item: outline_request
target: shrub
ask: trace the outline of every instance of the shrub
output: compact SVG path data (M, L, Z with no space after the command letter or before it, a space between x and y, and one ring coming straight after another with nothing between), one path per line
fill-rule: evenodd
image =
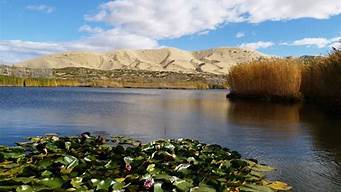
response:
M229 83L231 90L230 97L259 98L273 100L297 100L301 98L300 88L301 82L301 69L299 65L299 61L296 59L263 59L261 60L253 61L249 63L237 65L232 67L229 74Z

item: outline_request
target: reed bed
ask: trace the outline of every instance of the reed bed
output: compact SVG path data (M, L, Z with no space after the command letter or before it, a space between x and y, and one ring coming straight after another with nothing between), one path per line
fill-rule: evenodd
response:
M301 68L297 59L275 59L263 59L244 64L237 65L231 68L229 75L229 84L232 92L228 95L232 98L256 98L270 100L278 100L295 101L301 99L301 94L300 90L302 74L301 72Z
M70 79L62 79L42 78L24 78L12 76L4 76L0 75L0 86L7 86L12 87L10 86L27 87L56 87L60 86L62 87L75 86L79 86L80 84L78 81Z
M341 108L341 50L335 50L330 53L328 57L317 58L308 60L304 62L302 73L302 85L301 90L307 100L321 103L326 104L329 106L331 105L335 108Z
M334 50L326 57L312 57L297 59L264 59L244 64L237 65L231 68L229 75L229 84L231 89L231 93L228 96L232 98L260 98L270 100L288 100L293 101L300 100L303 94L305 101L321 104L332 110L341 111L341 50Z

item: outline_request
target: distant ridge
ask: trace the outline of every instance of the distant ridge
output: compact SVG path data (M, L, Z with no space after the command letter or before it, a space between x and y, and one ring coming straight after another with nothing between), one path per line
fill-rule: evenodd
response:
M268 56L253 50L238 48L217 48L191 52L173 48L163 48L161 49L129 50L117 50L110 52L100 53L102 52L68 52L57 54L48 55L29 60L16 64L16 66L34 68L55 68L76 67L80 67L105 70L122 69L156 71L166 71L190 73L203 72L218 74L227 74L230 67L235 64L242 63Z

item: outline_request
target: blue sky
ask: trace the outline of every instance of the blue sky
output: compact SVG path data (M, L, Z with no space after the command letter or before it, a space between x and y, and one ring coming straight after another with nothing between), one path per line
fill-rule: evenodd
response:
M331 47L340 47L341 31L341 1L337 0L242 0L231 1L227 0L167 0L163 1L153 0L118 0L114 1L96 0L0 0L0 63L13 63L45 54L77 50L94 51L108 51L125 48L136 49L144 49L164 47L174 47L187 50L199 50L217 47L241 47L251 49L256 49L267 54L284 56L293 55L318 55L328 53Z

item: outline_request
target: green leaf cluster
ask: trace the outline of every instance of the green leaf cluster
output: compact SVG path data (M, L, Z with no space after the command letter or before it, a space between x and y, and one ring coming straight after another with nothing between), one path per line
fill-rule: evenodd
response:
M205 144L195 140L187 139L171 139L159 140L143 144L138 141L124 137L117 137L107 138L92 136L88 133L84 133L80 136L74 137L62 137L55 135L31 138L26 142L18 143L16 147L0 146L0 191L15 191L22 192L45 191L112 191L119 192L123 191L132 192L143 191L166 192L175 191L186 192L243 191L253 192L258 191L286 191L292 188L283 182L266 180L263 171L272 171L272 168L249 160L242 159L239 153L217 145Z

